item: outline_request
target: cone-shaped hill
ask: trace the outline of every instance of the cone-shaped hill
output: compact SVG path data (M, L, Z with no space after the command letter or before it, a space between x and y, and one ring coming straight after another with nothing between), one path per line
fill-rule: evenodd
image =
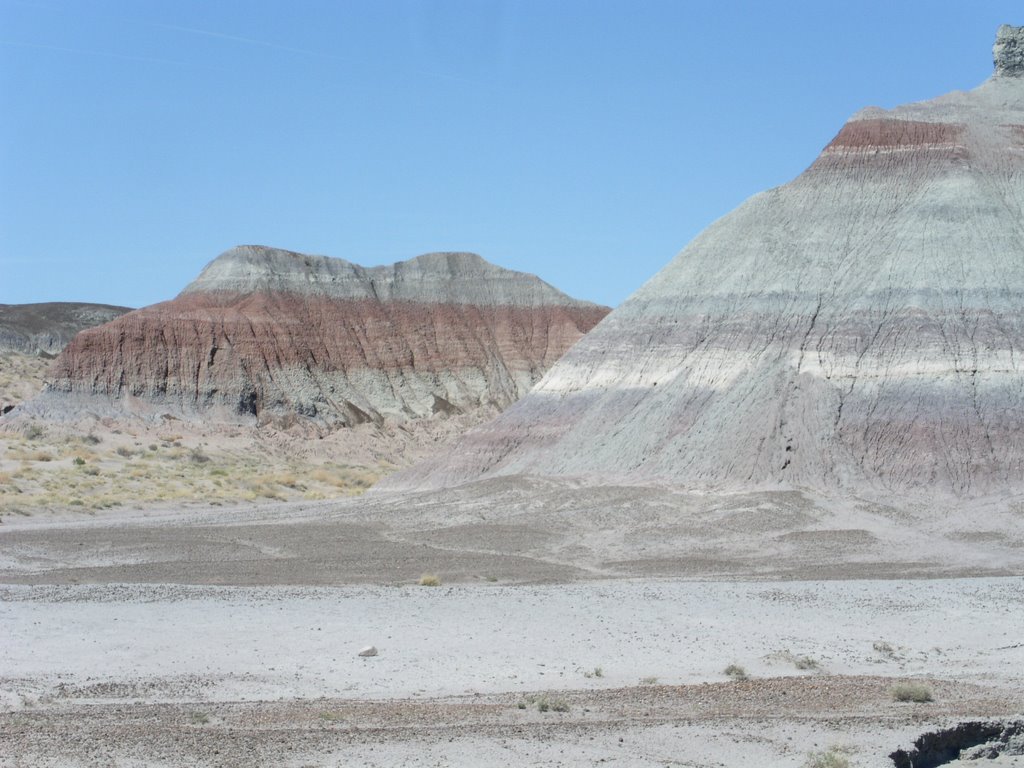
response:
M497 475L525 474L579 478L589 482L666 483L702 491L797 487L826 492L946 492L962 498L1024 487L1024 30L1004 25L997 35L994 76L975 89L889 110L869 108L853 116L807 171L784 186L757 195L707 229L555 366L529 395L494 421L467 434L447 455L390 479L390 487L440 487Z
M534 276L502 269L468 253L433 253L388 266L365 268L347 261L256 246L239 246L217 257L176 299L141 309L78 335L55 362L46 392L22 409L29 415L73 418L81 414L195 417L214 421L287 424L304 419L331 427L467 412L481 406L505 407L525 393L563 353L606 314L608 309L572 299Z

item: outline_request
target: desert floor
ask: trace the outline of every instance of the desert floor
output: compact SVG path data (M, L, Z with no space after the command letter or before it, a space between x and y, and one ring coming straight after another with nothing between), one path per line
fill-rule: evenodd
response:
M512 484L479 492L493 501L490 515L470 502L469 492L223 508L126 510L5 517L0 529L0 766L351 766L619 765L624 766L804 766L815 752L830 750L853 766L892 766L889 753L927 732L977 718L1019 719L1024 713L1024 585L1005 541L993 543L992 567L985 567L976 541L951 568L931 566L934 552L919 552L900 563L884 545L865 549L864 564L835 563L835 535L800 497L730 500L725 509L776 509L749 533L776 562L754 555L726 558L712 539L698 539L710 554L669 560L657 545L655 518L624 529L628 492L606 488L600 508L613 510L567 533L554 507L565 507L566 520L581 518L562 497L527 511ZM820 529L813 557L797 559L785 547L796 527ZM727 513L684 497L664 513L713 519ZM896 702L893 688L908 683L928 689L932 702ZM864 578L874 568L884 576L912 562L927 578ZM425 571L437 573L441 586L418 586ZM1022 758L1004 756L985 765L1021 765ZM744 669L746 680L724 674L729 664ZM357 655L370 644L380 651L372 658ZM594 491L577 504L593 505ZM960 541L954 524L947 541Z

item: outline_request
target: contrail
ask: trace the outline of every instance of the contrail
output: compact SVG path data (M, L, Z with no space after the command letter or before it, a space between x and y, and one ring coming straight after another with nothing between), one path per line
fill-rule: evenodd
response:
M34 43L5 40L0 40L0 45L32 48L79 54L148 62L168 64L179 66L191 66L188 62L152 57L139 56L110 52Z
M227 34L208 30L151 22L145 22L150 26L159 28L240 42L308 56L338 60L342 60L341 57L326 53L297 48L267 41Z

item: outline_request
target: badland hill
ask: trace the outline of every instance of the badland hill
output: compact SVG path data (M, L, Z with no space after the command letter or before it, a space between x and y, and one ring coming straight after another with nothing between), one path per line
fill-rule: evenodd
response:
M104 416L161 416L228 423L289 425L302 420L331 428L463 413L482 407L504 408L524 394L563 353L606 314L607 309L570 298L534 276L502 269L468 253L432 253L389 266L366 268L344 260L255 246L240 246L220 255L175 299L138 310L76 336L55 361L46 391L24 410L50 418L72 418L86 411Z
M888 110L868 108L851 118L808 169L790 183L755 196L710 227L567 354L528 395L496 420L470 433L447 455L392 479L391 488L443 487L494 476L529 474L601 483L668 484L703 491L803 488L829 495L940 493L959 498L1024 491L1024 28L1003 26L997 34L994 75L976 89Z

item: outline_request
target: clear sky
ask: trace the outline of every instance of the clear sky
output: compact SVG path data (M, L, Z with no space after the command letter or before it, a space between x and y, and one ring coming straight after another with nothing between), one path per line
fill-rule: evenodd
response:
M991 46L999 23L1024 24L1021 0L903 0L731 2L725 0L88 0L0 0L0 303L71 300L140 306L173 297L211 259L234 244L258 243L375 265L438 250L471 250L505 267L533 272L574 296L616 305L661 268L700 230L756 192L786 182L805 168L854 111L869 104L887 107L977 85L991 74Z

